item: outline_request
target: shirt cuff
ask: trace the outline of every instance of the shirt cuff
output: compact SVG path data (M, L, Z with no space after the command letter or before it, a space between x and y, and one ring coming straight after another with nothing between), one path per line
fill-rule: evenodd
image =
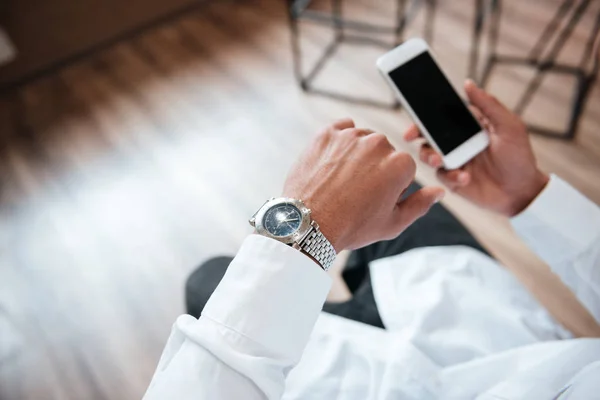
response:
M258 235L250 235L244 242L237 255L230 265L223 279L204 308L201 314L241 334L283 357L299 360L331 286L331 279L322 268L301 252L275 240Z
M511 219L511 223L516 232L544 259L552 259L556 261L569 257L588 247L600 234L600 210L597 205L588 199L556 175L551 175L550 180L544 189L538 196L523 212Z

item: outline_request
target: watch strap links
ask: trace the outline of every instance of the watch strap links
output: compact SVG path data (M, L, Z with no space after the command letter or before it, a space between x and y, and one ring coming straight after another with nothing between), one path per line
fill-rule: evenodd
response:
M320 230L318 224L312 220L311 227L305 236L300 240L298 244L300 248L316 260L326 272L331 267L337 255L335 249Z

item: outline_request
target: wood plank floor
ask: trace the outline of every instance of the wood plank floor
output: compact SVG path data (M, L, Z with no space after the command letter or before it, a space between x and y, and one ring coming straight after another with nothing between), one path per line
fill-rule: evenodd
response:
M267 197L278 194L288 168L319 127L341 117L351 116L360 124L386 133L397 146L415 152L399 140L409 120L405 113L362 107L304 94L293 81L287 23L282 2L276 0L216 1L184 17L122 43L0 98L0 399L140 399L150 379L175 317L183 311L183 286L187 275L202 261L214 255L233 254L250 229L245 221ZM494 254L521 278L560 320L580 335L598 335L599 328L538 260L516 239L505 220L474 207L451 195L444 201ZM569 143L533 136L541 167L564 177L593 200L600 203L600 87L594 86L576 141ZM320 78L317 84L384 100L392 97L372 64L382 50L349 46L342 48ZM473 2L440 2L433 45L453 81L458 84L465 78ZM501 49L508 52L525 52L557 6L558 0L526 2L507 0ZM560 126L570 95L570 82L549 76L527 116L533 120ZM529 77L526 70L500 69L490 88L511 105ZM374 21L389 22L391 1L348 0L347 13ZM312 26L302 26L307 62L314 59L328 31ZM590 11L561 56L566 59L578 59L585 31L594 18ZM434 173L420 164L417 177L424 183L434 183ZM409 35L420 34L423 22L420 16L409 28Z

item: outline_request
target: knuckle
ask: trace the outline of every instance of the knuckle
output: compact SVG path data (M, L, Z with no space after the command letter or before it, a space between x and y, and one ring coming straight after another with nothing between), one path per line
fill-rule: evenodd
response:
M413 176L416 172L416 164L413 158L408 153L404 152L397 152L393 155L399 168Z
M319 136L330 136L335 130L336 129L332 126L327 126L319 132Z
M349 130L349 134L353 137L357 138L363 136L364 136L365 132L363 129L355 128L353 128Z
M333 140L334 142L334 137L335 131L334 131L330 129L325 129L319 133L313 140L313 145L315 145L319 147L327 147Z
M387 144L388 142L388 141L387 137L383 134L379 133L373 133L371 139L372 140L379 144Z
M330 129L335 130L339 130L345 128L354 127L354 122L351 118L347 117L346 118L342 118L334 122L330 125Z
M318 134L317 139L320 142L326 142L330 140L332 138L333 134L333 129L329 128L328 128L326 129L325 129Z
M369 135L364 139L375 146L386 146L391 147L391 145L385 135L380 133L373 133Z
M329 136L335 131L335 127L333 125L329 125L320 130L318 136L320 137L325 136Z
M367 137L371 135L372 135L372 131L367 129L354 128L353 133L354 136L357 137Z
M341 135L353 138L357 138L361 136L361 129L355 128L348 128L341 131L340 132Z
M338 126L340 125L341 121L342 120L338 120L336 121L335 121L326 126L325 130L329 131L333 131L338 130Z

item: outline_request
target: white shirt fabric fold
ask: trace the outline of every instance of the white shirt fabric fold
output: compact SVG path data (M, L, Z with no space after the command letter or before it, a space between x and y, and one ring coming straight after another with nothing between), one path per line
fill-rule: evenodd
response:
M386 329L379 329L335 316L319 312L330 286L329 277L311 260L296 250L270 239L253 235L247 238L199 320L184 315L177 320L146 395L145 399L383 399L561 399L592 399L600 392L600 339L575 339L557 323L508 271L484 254L463 246L420 248L370 264L375 299ZM596 318L600 320L600 211L598 207L554 175L540 196L520 215L513 219L513 226L526 243L544 259Z
M526 211L511 220L515 230L534 252L547 263L550 267L575 294L583 305L587 308L597 321L600 321L600 208L558 177L553 176L544 191Z

